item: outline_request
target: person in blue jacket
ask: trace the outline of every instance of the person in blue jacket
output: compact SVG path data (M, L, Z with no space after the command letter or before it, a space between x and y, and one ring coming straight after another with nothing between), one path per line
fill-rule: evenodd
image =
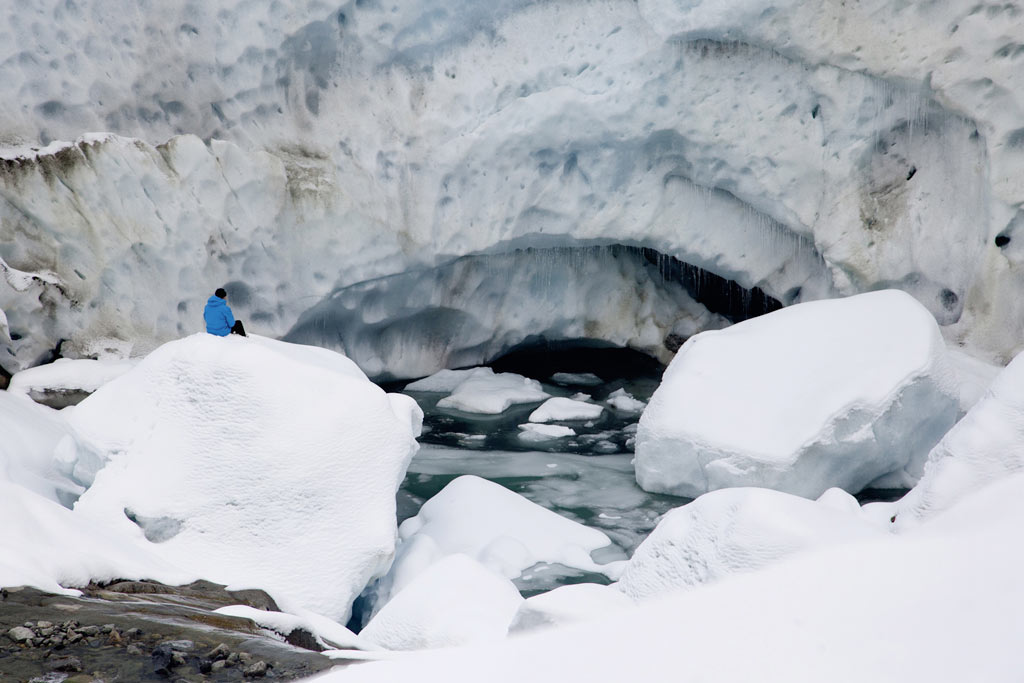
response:
M226 301L227 293L223 288L218 288L213 296L209 297L204 310L204 317L206 324L206 329L208 333L219 336L226 336L231 333L247 336L241 321L236 321L231 310Z

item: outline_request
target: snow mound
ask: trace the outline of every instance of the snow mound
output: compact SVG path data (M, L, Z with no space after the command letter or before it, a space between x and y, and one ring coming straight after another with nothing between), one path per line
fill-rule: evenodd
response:
M528 421L536 423L542 423L554 421L587 420L598 418L604 410L603 406L563 397L553 397L546 401L529 415Z
M703 495L691 503L667 513L630 559L617 586L625 594L635 600L645 600L677 590L715 581L729 575L761 568L793 554L831 544L866 538L882 533L879 529L849 510L838 510L832 494L820 503L796 496L767 489L736 488L716 491Z
M72 425L111 460L76 505L75 512L107 523L136 538L148 537L153 551L210 580L237 586L265 588L286 608L306 608L345 622L353 599L372 578L386 572L395 544L395 493L413 453L422 415L412 398L387 394L371 382L348 360L332 352L257 338L216 337L202 333L159 347L131 371L99 389L73 410Z
M898 503L897 529L904 529L955 505L963 498L993 482L1024 470L1024 353L1016 357L996 378L983 397L943 438L930 453L922 480Z
M969 411L985 394L988 388L1003 369L1003 366L991 364L976 358L957 348L950 348L947 352L947 356L956 375L960 388L960 409L963 414Z
M539 382L513 373L495 373L489 368L476 368L452 389L450 395L438 401L437 407L443 409L453 409L471 413L500 414L513 405L544 401L549 395L542 388ZM432 386L439 386L441 382L437 382Z
M577 433L572 428L561 425L554 425L531 423L519 424L520 431L518 437L520 440L530 442L543 442L575 435Z
M70 503L70 499L81 493L84 485L89 485L95 472L102 464L102 456L82 442L76 432L60 413L49 408L35 404L29 399L14 392L0 391L0 481L13 482L56 502Z
M417 515L404 521L399 528L401 542L392 567L377 589L380 604L384 604L432 564L449 555L464 554L500 576L516 579L527 569L541 562L559 564L616 578L621 570L622 561L599 565L590 555L594 550L615 548L607 535L556 514L497 484L473 475L465 475L455 479L422 506Z
M0 479L0 519L6 520L0 527L0 587L28 585L56 594L79 594L71 587L84 586L93 580L103 582L118 579L150 579L173 585L188 583L201 577L177 568L153 554L141 543L132 542L102 523L86 519L53 501L14 483Z
M881 476L896 472L912 481L920 477L927 452L954 423L958 409L958 391L939 330L931 314L910 296L893 289L841 299L800 304L725 329L694 336L680 349L641 418L636 441L637 482L646 490L690 497L728 486L761 486L813 498L834 485L855 493Z
M528 598L519 608L509 628L510 633L560 625L607 616L615 612L636 606L634 602L621 592L609 586L587 583L580 583L561 586L550 591Z
M502 638L506 635L510 623L523 601L512 582L495 574L464 554L453 554L438 561L418 576L386 604L360 633L360 638L390 650L408 650L452 646Z

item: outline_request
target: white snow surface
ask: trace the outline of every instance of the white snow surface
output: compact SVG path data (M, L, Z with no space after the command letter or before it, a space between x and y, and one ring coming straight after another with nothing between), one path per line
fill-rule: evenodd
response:
M160 347L127 373L100 388L76 407L69 421L110 460L75 506L75 514L119 529L126 537L141 539L145 530L151 551L210 580L235 586L265 588L285 608L309 609L345 623L353 600L372 577L385 573L396 543L394 495L414 452L421 413L411 398L387 394L367 380L349 360L333 352L252 337L217 337L202 333Z
M129 578L156 580L172 585L188 583L202 577L169 563L150 550L144 542L136 542L97 520L86 519L50 499L0 476L0 518L6 520L0 528L0 587L31 586L56 594L79 594L74 586L85 586L91 581L103 582Z
M1024 355L1019 355L995 379L984 395L930 452L922 480L898 503L897 528L901 529L914 526L957 504L961 500L999 481L1024 470Z
M44 392L48 390L79 390L92 393L101 386L130 370L138 361L128 359L122 360L74 359L60 358L51 363L30 368L16 373L12 376L8 391L13 393L28 394L35 392Z
M655 529L639 546L615 586L626 595L636 600L660 598L674 591L716 581L737 573L757 570L794 554L833 544L849 543L887 533L859 515L857 503L850 495L833 488L824 504L789 494L761 488L730 488L704 494L691 503L668 512ZM837 509L836 495L845 497L853 508Z
M102 465L102 456L83 442L75 430L58 411L36 404L26 397L13 392L0 391L0 480L14 483L56 502L62 502L61 495L77 496L84 490L83 486L91 483L93 473Z
M591 558L592 551L612 547L612 542L604 532L584 526L548 510L497 484L473 475L464 475L455 479L422 506L417 515L404 521L399 528L401 542L393 565L377 591L383 605L430 566L446 556L463 553L498 575L510 579L518 578L523 571L541 562L556 563L617 578L621 570L622 560L600 565Z
M636 480L645 490L691 497L728 486L760 486L814 498L833 486L856 492L883 475L902 472L912 481L919 477L928 451L954 423L958 410L958 386L945 354L945 345L932 315L913 298L897 290L883 290L842 299L799 304L718 331L699 334L686 342L666 371L660 385L640 419L636 444Z
M598 418L604 410L602 406L595 404L563 397L551 397L531 413L528 419L530 422L541 423L557 421L589 420Z
M452 409L470 413L493 414L500 414L513 405L527 403L541 402L549 396L537 381L512 373L495 373L489 368L474 368L466 377L453 388L448 396L438 401L437 407L441 409ZM440 383L427 386L440 386Z
M1004 366L987 362L972 356L957 348L948 348L947 356L956 375L960 388L960 411L966 413L983 397L994 380L1003 370Z
M508 639L496 645L418 653L398 662L368 664L316 677L316 681L355 683L411 679L448 681L549 682L583 680L601 683L628 680L662 680L666 672L685 668L685 676L694 680L735 681L940 681L979 680L1010 683L1019 677L1019 646L1024 630L1019 615L1024 608L1024 588L1019 579L1019 567L1024 558L1024 541L1018 530L1024 521L1024 475L1017 474L963 500L958 506L903 535L888 534L802 553L767 568L652 601L610 617Z
M1 204L0 256L19 274L12 288L0 287L0 305L18 339L3 342L17 370L66 337L69 355L101 337L137 342L140 352L200 327L202 303L216 285L228 284L237 312L263 334L284 335L320 299L359 283L443 266L462 256L613 243L646 246L790 303L893 286L912 292L946 327L946 335L1004 363L1021 348L1024 204L1024 90L1019 62L1023 15L1018 0L996 3L800 3L793 0L596 0L592 3L446 0L345 4L305 0L282 4L219 0L141 8L129 0L108 0L95 8L43 0L0 9ZM650 338L707 330L708 317L648 317L652 309L624 293L590 328L653 349ZM540 277L505 288L499 278L486 293L507 300L494 350L544 331L526 324L572 333L564 313L534 316L535 291L554 287ZM381 363L428 372L490 340L454 313L432 320L436 333L409 355L382 353ZM446 296L460 297L458 277L406 310L383 289L381 335L422 313L443 313ZM595 307L575 296L567 307L581 317Z
M360 633L360 638L390 650L409 650L453 646L503 638L523 599L512 582L488 569L464 554L456 553L439 560L421 573L391 599L373 618Z
M598 584L581 583L562 586L526 599L519 608L509 628L510 634L539 628L558 626L605 616L618 611L635 607L634 601L613 587Z
M230 605L213 610L220 614L249 619L259 626L273 631L282 636L286 637L296 629L305 629L325 648L342 649L340 648L374 651L380 648L340 624L316 613L304 610L298 610L294 613L263 610L246 605Z

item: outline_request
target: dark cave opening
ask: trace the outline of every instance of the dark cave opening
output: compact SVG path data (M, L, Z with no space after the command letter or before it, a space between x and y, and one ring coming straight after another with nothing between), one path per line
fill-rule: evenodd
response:
M536 337L527 340L487 364L496 372L510 372L545 381L557 372L594 374L606 382L622 379L643 378L660 379L665 367L657 359L637 350L613 346L598 340L550 340Z

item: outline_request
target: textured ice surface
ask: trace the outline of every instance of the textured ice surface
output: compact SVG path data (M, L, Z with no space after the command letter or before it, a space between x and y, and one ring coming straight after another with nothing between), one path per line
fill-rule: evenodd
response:
M929 454L924 474L920 481L898 504L897 528L911 527L953 506L966 497L1024 469L1024 356L1018 356L998 375L985 394L971 409L942 439Z
M860 516L856 500L835 488L829 491L846 497L849 506L841 510L835 500L819 503L786 493L756 488L734 488L707 493L687 505L670 511L634 553L616 587L631 598L641 600L661 597L673 591L714 581L736 573L757 570L783 558L830 544L846 543L885 533Z
M129 538L158 535L161 542L148 544L152 551L207 579L237 586L265 588L285 607L305 608L345 622L354 598L372 578L387 571L395 543L395 492L417 444L419 409L409 397L388 394L366 380L351 361L333 352L252 337L217 337L202 333L157 348L130 372L109 383L74 408L71 423L111 460L75 506L75 514L113 526Z
M833 486L856 493L884 474L904 472L913 482L920 476L927 452L954 423L958 410L958 388L938 328L929 312L904 292L887 290L831 301L808 302L721 330L692 337L674 359L640 420L636 445L637 480L644 489L694 497L704 492L730 486L760 486L814 498Z
M312 0L264 5L232 0L141 8L128 0L111 0L96 8L44 0L0 9L0 141L7 147L0 164L0 256L10 267L0 297L11 331L4 368L24 368L63 338L71 356L101 337L131 342L139 354L158 342L199 328L202 300L225 282L244 319L264 334L282 334L322 298L368 280L443 266L462 256L507 253L519 246L643 245L749 287L757 286L785 303L892 286L912 292L958 338L1006 361L1020 345L1022 263L1024 100L1020 79L1022 16L1018 3L776 3L765 0L538 3L521 0L472 4L441 0L333 5ZM525 303L505 309L502 329L537 334L558 318L534 315L531 292L516 285L508 295ZM595 329L639 339L652 329L627 291L630 307L603 311ZM396 368L452 365L444 337L407 359L387 347L381 361ZM388 316L360 330L406 336L418 309L388 306ZM459 280L429 278L446 289L436 299L459 298ZM109 131L125 137L89 136L70 144L88 131ZM438 330L461 332L455 315ZM687 324L684 337L705 328Z
M512 582L494 573L464 554L453 554L439 560L419 574L384 606L360 633L360 638L388 649L407 650L462 645L503 638L507 633L509 625L523 601Z

